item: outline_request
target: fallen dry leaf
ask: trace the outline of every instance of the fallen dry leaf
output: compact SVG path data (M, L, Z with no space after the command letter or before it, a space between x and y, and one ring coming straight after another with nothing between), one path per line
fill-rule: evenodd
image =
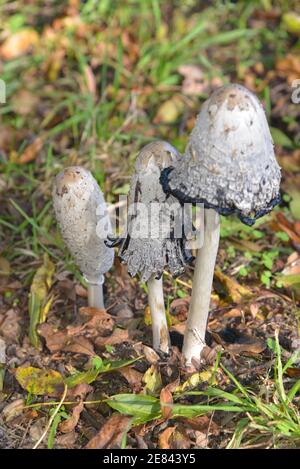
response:
M157 365L151 365L146 371L143 377L143 382L145 383L145 387L144 389L147 394L155 395L161 388L162 384L161 375Z
M145 345L140 342L133 344L134 351L135 350L138 355L144 355L147 361L152 365L157 364L159 360L159 355L150 347Z
M208 434L212 434L216 436L220 434L220 428L211 418L206 415L190 418L180 418L180 421L186 426L196 431L199 431Z
M72 388L69 388L67 394L67 399L71 400L73 398L79 398L82 400L84 399L87 394L93 391L93 387L86 383L81 383Z
M64 385L63 379L61 375L58 371L51 369L45 370L29 366L30 367L20 367L15 370L15 376L22 388L33 395L42 395L55 396L60 395L63 389Z
M113 330L115 322L111 315L107 313L105 309L100 309L89 307L82 307L79 311L81 315L84 319L88 320L84 326L85 329L89 329L92 335L101 335L105 336L111 333Z
M172 407L170 407L173 403L173 397L171 392L167 385L166 387L165 387L161 390L160 395L160 402L162 417L166 420L170 418L172 414Z
M17 162L21 164L26 164L35 160L35 159L42 148L45 142L46 138L46 136L38 136L31 144L27 146L23 153L18 157Z
M142 384L143 374L139 372L130 366L126 366L126 367L121 368L118 370L121 375L125 378L132 387L133 392L138 393L141 389L142 388Z
M253 295L250 289L247 288L239 284L237 281L221 272L218 268L215 272L215 278L221 282L221 283L225 288L228 294L228 295L234 303L240 303L244 297L249 297Z
M276 69L279 73L280 76L286 77L289 84L291 84L293 81L298 79L300 74L300 60L298 55L288 54L286 56L277 60L275 65Z
M88 339L81 335L77 336L75 335L82 329L74 328L68 328L64 331L55 331L54 327L46 323L42 323L38 328L39 335L43 337L46 341L46 345L49 350L54 353L60 351L79 353L84 354L90 356L94 356L95 352L92 343Z
M104 348L107 345L114 345L119 344L125 342L130 342L130 340L128 330L118 329L119 328L115 329L112 335L108 337L99 337L95 339L95 345L100 348Z
M23 411L25 406L25 403L23 399L18 399L11 402L8 404L3 408L1 413L4 420L7 422L22 414Z
M159 448L162 449L170 449L170 446L169 441L171 436L175 430L176 428L176 426L172 426L174 427L168 427L163 431L159 434Z
M175 122L179 117L183 110L185 106L183 101L180 97L175 95L170 99L164 102L159 108L153 122L156 124L171 124Z
M271 223L271 227L276 229L273 231L284 231L290 238L293 241L297 244L300 244L300 237L295 230L294 225L290 222L287 219L284 215L285 214L278 212L280 213L276 213L276 217L275 222Z
M59 427L59 431L63 433L68 433L74 430L79 420L82 411L84 407L83 401L82 401L72 409L72 413L71 417L64 421L60 423Z
M290 378L295 378L300 379L300 368L292 367L290 367L286 369L285 372Z
M57 445L63 447L67 449L72 449L73 446L76 441L78 434L77 434L74 429L72 432L65 434L56 436L56 441Z
M132 418L121 414L113 414L105 423L98 433L90 440L86 446L86 449L94 449L115 448L120 447L121 440L123 436L124 432L128 431Z
M0 332L4 338L7 343L13 343L18 342L21 331L20 323L19 323L21 318L19 314L15 309L11 309L6 312L6 313L2 322L0 326Z
M13 34L6 39L2 45L0 49L0 54L1 58L5 60L9 60L14 59L23 55L30 51L34 46L36 46L39 40L39 35L35 30L27 28L19 31Z

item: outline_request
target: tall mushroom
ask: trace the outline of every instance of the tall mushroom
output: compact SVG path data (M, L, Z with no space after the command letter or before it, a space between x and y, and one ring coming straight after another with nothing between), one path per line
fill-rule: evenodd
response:
M53 188L53 201L56 218L60 226L63 239L74 259L84 276L88 286L88 303L90 307L104 308L103 289L104 275L112 266L114 258L114 250L106 246L104 242L108 234L112 232L111 226L102 192L92 174L87 170L79 166L66 168L56 176Z
M236 84L232 84L218 88L203 105L189 140L184 156L175 168L167 168L162 172L161 182L165 192L176 197L182 202L204 204L204 240L202 248L198 252L195 269L192 296L184 341L183 353L188 364L194 358L199 360L205 341L205 335L214 270L219 240L219 214L228 215L235 213L242 222L250 226L260 217L271 211L274 206L280 202L279 194L281 175L280 168L275 158L272 139L263 108L256 96L243 86Z
M186 240L185 235L181 236L184 215L180 203L172 196L167 196L163 191L159 181L161 171L167 167L176 165L180 156L176 149L166 142L162 141L156 141L145 146L140 152L136 160L134 173L131 180L126 236L112 241L111 246L120 245L119 255L122 262L127 263L129 275L134 276L139 273L142 281L147 282L149 303L152 321L153 343L154 348L167 353L169 349L169 335L165 311L162 277L163 269L167 266L174 277L183 272L186 264L193 258L186 247Z

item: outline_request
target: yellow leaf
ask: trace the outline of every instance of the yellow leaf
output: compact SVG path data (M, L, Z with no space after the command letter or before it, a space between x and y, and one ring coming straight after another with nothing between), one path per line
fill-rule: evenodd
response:
M150 307L148 305L145 309L144 314L144 319L145 325L150 326L152 323Z
M161 105L154 119L154 123L159 124L172 124L178 119L184 108L184 104L182 100L178 96L174 96L173 98L168 100Z
M252 294L251 290L241 285L235 280L224 274L219 270L215 270L215 276L222 284L225 288L228 294L232 301L236 303L240 303L243 297L247 297L252 296Z
M300 36L300 15L294 12L289 12L285 14L284 14L282 18L282 20L283 24L288 32L297 36Z
M147 394L151 394L152 395L157 394L160 390L162 386L162 382L160 373L157 366L156 365L152 365L145 373L143 377L143 381L145 384L145 390Z
M208 369L204 371L197 373L192 374L183 384L177 387L176 386L175 392L179 392L179 393L183 392L187 390L193 389L203 382L209 382L212 378L214 372L214 368L213 366ZM210 384L214 384L216 383L212 383Z
M43 370L38 368L32 367L20 367L16 369L16 373L15 375L17 380L23 389L33 395L43 395L54 396L60 394L64 386L63 378L60 373L56 371L51 369L47 370Z
M52 279L55 269L54 264L50 261L49 256L45 253L43 264L37 271L33 279L30 291L29 302L29 314L30 318L29 335L30 342L34 347L39 348L40 344L36 326L45 320L46 314L51 305L50 300L45 305L48 292L52 284Z

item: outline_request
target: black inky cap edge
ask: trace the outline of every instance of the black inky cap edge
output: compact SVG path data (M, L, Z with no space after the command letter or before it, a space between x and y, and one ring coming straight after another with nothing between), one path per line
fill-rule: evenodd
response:
M174 167L169 167L162 170L160 177L160 182L164 191L168 195L172 195L176 198L182 203L203 204L205 209L213 209L221 215L226 216L236 214L242 223L249 226L253 226L256 221L260 218L268 213L277 205L281 202L281 197L279 193L276 197L272 199L264 209L257 211L254 217L248 217L243 215L242 211L235 207L220 207L210 203L206 199L200 198L193 198L185 194L178 189L171 189L169 185L169 174L173 171Z

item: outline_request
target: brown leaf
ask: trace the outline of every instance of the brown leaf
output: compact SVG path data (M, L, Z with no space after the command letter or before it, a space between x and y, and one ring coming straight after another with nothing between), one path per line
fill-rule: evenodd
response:
M89 320L84 325L85 329L89 329L93 335L99 335L104 336L110 334L113 330L115 322L111 315L107 313L105 309L100 309L88 307L82 307L79 311L84 318Z
M171 416L172 412L172 408L168 406L173 403L173 398L172 394L180 384L180 377L178 376L175 380L170 383L163 388L160 393L160 402L162 414L163 418L167 420Z
M241 317L241 309L239 308L234 308L229 311L228 311L225 313L223 315L224 318L230 318Z
M67 399L75 398L79 398L78 397L82 400L84 399L87 394L93 391L93 387L86 383L80 383L73 388L69 388L68 391L67 395Z
M220 434L220 429L218 425L214 422L207 415L203 415L203 416L194 417L190 418L181 418L180 420L186 427L191 428L196 431L199 431L208 434L212 434L216 436Z
M195 436L196 438L195 445L197 449L204 448L206 448L208 443L208 439L207 434L204 433L199 431L195 431Z
M11 420L20 415L24 411L25 403L23 399L18 399L13 401L8 404L3 408L1 413L4 420L7 422Z
M50 324L44 323L38 326L38 331L40 335L45 338L47 347L51 352L55 352L62 351L84 354L90 356L94 356L95 352L93 346L89 340L81 335L80 337L75 334L81 332L82 328L68 328L64 331L56 331Z
M56 436L56 443L60 446L68 449L72 449L74 444L76 441L78 434L73 430L72 432L65 434Z
M159 434L159 448L162 449L170 449L170 446L169 441L172 434L175 431L176 427L177 426L172 426L174 427L167 427L164 431Z
M296 233L294 229L294 225L288 221L284 215L282 213L278 212L277 214L276 212L276 223L278 226L279 230L284 231L290 238L292 240L297 244L300 244L300 236Z
M173 397L171 392L167 385L166 387L165 387L161 390L160 395L160 405L161 407L162 417L166 420L170 418L172 414L172 407L169 406L173 404Z
M293 252L288 258L286 267L283 269L282 274L285 275L291 275L300 274L300 257L298 253L297 252Z
M78 353L83 354L90 356L94 356L95 352L92 343L86 338L82 336L77 336L79 337L74 337L71 339L71 343L68 344L62 349L66 352Z
M286 373L289 377L294 378L295 378L299 379L300 377L300 368L290 367L286 369Z
M17 162L21 164L25 164L30 162L34 160L37 156L37 155L42 148L45 142L46 138L45 136L40 136L35 139L34 142L27 146L23 153L19 157L17 161Z
M97 89L95 77L91 67L89 65L85 64L83 68L83 72L85 77L86 85L87 88L90 94L91 94L94 96L96 95L96 91Z
M126 367L121 368L118 370L121 375L125 378L132 387L134 392L138 393L141 389L142 388L142 384L143 374L139 372L130 366L126 366Z
M18 341L21 332L21 328L19 322L21 318L15 309L11 309L6 312L4 319L0 326L0 332L8 344L9 343L14 343Z
M86 449L97 449L110 448L114 445L115 448L120 447L121 440L124 434L129 428L132 418L121 414L113 414L105 423L98 433L90 440L86 446Z
M23 55L30 51L30 49L38 43L39 37L36 31L28 28L29 29L24 29L17 32L7 38L2 45L0 49L0 56L5 60L9 60L14 59Z
M59 427L59 431L63 433L68 433L74 430L77 424L80 417L80 415L84 407L83 401L80 402L80 403L73 408L71 417L68 419L60 423Z
M276 70L281 73L280 74L281 76L286 77L289 84L290 84L295 80L299 78L300 70L300 60L298 55L288 54L284 56L286 57L281 58L276 61Z
M119 344L125 342L130 342L131 340L130 341L128 330L119 329L115 329L112 335L108 337L99 337L95 339L95 345L100 348L104 348L107 345L114 345Z

